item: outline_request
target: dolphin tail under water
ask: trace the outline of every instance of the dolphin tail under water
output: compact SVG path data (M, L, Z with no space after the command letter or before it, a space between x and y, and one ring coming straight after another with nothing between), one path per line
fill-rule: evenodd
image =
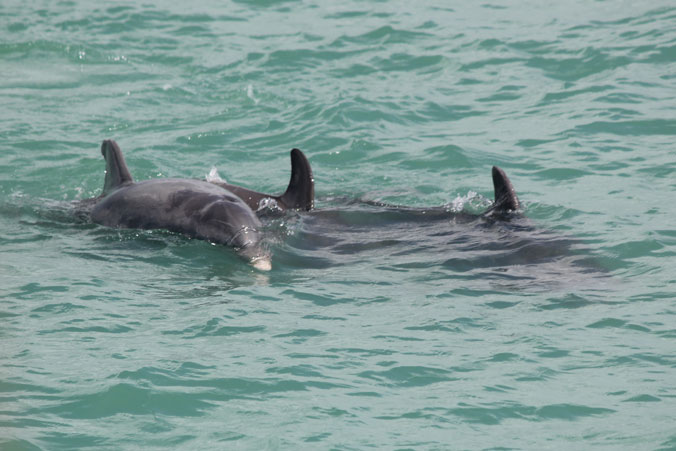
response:
M256 211L265 205L265 199L273 199L281 210L293 210L310 211L314 206L314 180L310 164L306 156L299 149L293 148L290 153L292 170L290 181L286 190L283 194L277 196L258 192L222 181L212 181L210 182L222 187L230 191L242 199L252 210Z

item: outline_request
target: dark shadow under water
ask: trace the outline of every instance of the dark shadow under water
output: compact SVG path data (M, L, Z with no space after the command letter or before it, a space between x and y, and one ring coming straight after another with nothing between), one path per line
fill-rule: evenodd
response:
M262 218L268 233L267 243L273 252L273 271L269 274L259 274L228 249L162 231L117 230L95 225L88 220L84 203L44 201L34 204L29 198L3 205L3 216L11 216L33 229L40 229L52 234L77 232L84 235L79 249L63 249L65 253L89 259L128 262L132 260L178 268L188 290L192 276L200 280L220 281L230 288L279 281L291 282L309 271L333 269L351 265L368 265L366 276L378 277L369 270L422 274L428 274L430 280L457 279L489 281L492 287L511 289L588 288L609 276L585 243L536 226L526 216L515 214L492 216L453 211L450 207L419 208L399 207L361 200L333 199L328 205L309 212L263 213ZM209 284L215 293L222 293L223 286ZM256 272L256 277L246 276Z
M389 271L426 271L436 273L435 280L445 276L463 278L482 277L503 288L519 288L561 286L573 287L590 286L595 279L609 276L582 240L569 238L534 225L531 220L520 214L503 214L496 216L452 211L450 207L419 208L399 207L371 202L354 200L340 202L328 207L291 217L287 215L281 226L274 220L269 221L269 228L278 230L276 235L280 237L274 253L275 266L303 269L317 269L362 263L368 263L379 269Z

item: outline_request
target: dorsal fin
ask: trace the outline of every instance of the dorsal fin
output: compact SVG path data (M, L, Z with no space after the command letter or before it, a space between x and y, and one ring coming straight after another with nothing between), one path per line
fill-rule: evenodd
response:
M101 147L101 152L106 162L106 172L102 196L105 196L114 190L122 186L133 182L132 177L127 167L121 151L117 143L113 140L104 140Z
M261 201L268 198L277 201L279 207L284 210L291 209L310 211L314 206L314 181L311 168L309 162L303 152L295 148L291 152L291 162L292 168L290 182L284 194L277 196L253 191L246 188L221 181L213 181L211 182L228 190L242 199L252 210L257 211L261 205Z
M493 166L492 171L492 175L495 197L495 201L491 211L505 212L510 211L515 211L520 208L520 204L513 186L511 182L504 171L497 166Z
M292 170L289 184L286 191L280 198L285 205L289 208L308 211L312 209L314 205L314 181L311 167L307 158L299 149L295 148L291 150L291 160Z

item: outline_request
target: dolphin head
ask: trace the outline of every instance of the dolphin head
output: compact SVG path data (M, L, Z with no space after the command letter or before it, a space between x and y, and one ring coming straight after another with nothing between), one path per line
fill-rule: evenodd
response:
M261 245L262 235L260 231L249 226L242 226L233 236L229 242L230 245L233 246L239 255L247 259L256 269L267 271L271 269L270 253Z
M211 241L233 247L239 255L248 260L259 270L271 270L270 254L262 245L263 236L261 223L254 213L241 199L234 195L221 195L218 199L200 210L199 220L202 236Z

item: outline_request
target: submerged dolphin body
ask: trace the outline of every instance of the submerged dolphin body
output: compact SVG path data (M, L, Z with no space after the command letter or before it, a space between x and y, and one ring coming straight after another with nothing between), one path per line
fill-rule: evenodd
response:
M526 287L550 287L560 284L578 284L605 276L604 271L589 253L582 240L568 238L550 230L537 227L523 214L522 205L510 180L503 170L496 166L491 169L495 200L488 209L478 213L454 210L450 205L431 207L411 207L353 198L333 198L319 208L280 223L280 239L285 245L276 249L276 259L280 264L311 269L366 263L370 266L396 272L405 272L410 268L428 268L432 272L448 272L452 279L475 276L499 285Z
M261 247L262 225L250 207L229 190L205 181L173 178L148 180L139 182L134 182L124 160L121 150L115 141L106 140L102 142L101 151L106 161L106 174L102 196L98 198L90 213L92 222L111 227L146 229L163 229L233 247L240 255L250 260L255 267L262 270L269 270L271 266L269 254Z

